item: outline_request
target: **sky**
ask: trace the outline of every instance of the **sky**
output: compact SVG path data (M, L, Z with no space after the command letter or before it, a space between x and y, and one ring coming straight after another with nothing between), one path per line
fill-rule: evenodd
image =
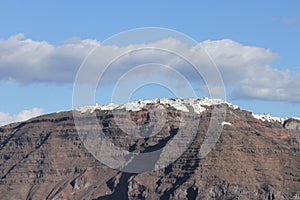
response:
M195 50L200 47L205 49L218 68L224 83L226 94L226 100L254 113L269 113L274 116L287 117L300 117L300 63L299 59L300 33L300 2L291 0L283 1L259 0L243 1L232 0L226 1L136 1L57 1L20 1L12 0L0 2L0 90L2 95L0 107L0 125L23 120L42 114L72 109L72 101L75 78L80 66L95 47L102 48L104 58L114 55L118 52L130 51L136 48L145 48L148 44L130 44L114 47L106 45L105 41L118 33L133 29L147 27L159 27L180 32L196 41L195 46L186 46L183 41L172 38L161 38L157 41L150 41L151 45L169 48L182 52L190 60L200 65L204 65ZM153 60L175 68L190 79L193 87L199 97L207 95L203 89L203 80L191 77L193 73L190 66L181 62L173 63L172 56L145 51L134 55L130 62L125 59L115 64L101 90L97 92L95 101L101 104L110 102L113 85L124 71L128 70L135 64L140 64ZM161 97L172 97L173 93L168 89L156 85L151 87L139 87L132 95L131 100ZM134 75L141 80L145 77L145 71ZM161 73L165 76L171 80L170 75ZM93 76L92 70L87 76Z

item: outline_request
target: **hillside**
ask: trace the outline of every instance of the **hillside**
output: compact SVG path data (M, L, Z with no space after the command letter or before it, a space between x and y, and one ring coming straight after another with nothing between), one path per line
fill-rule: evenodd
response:
M189 100L164 99L152 101L142 101L121 106L111 105L86 107L73 111L49 114L34 118L27 121L4 126L0 128L0 199L151 199L300 199L300 120L275 118L268 115L256 115L225 102L206 99ZM188 130L197 127L195 136L181 156L166 166L152 170L156 167L143 168L144 172L140 173L134 172L129 164L119 170L109 168L94 157L86 148L78 131L94 132L101 131L117 146L129 152L150 152L162 149L183 130ZM202 157L201 147L210 129L210 123L217 119L218 128L222 129L220 136L210 152ZM144 134L148 133L153 122L159 122L159 117L160 110L164 110L163 114L166 120L157 134L153 136L136 137L126 133L134 132L129 124L126 128L126 123L132 123L140 127ZM90 129L89 125L94 115L101 126L101 130ZM118 126L117 116L121 119L126 131ZM221 115L212 114L215 109L222 109Z

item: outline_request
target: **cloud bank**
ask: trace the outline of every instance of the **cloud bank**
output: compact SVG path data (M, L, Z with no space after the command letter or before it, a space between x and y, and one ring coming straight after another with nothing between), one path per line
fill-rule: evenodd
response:
M0 40L0 79L16 81L20 83L45 82L53 82L57 83L64 82L69 82L73 81L77 70L84 58L98 43L93 40L87 40L73 39L64 44L57 46L52 45L44 41L34 41L30 39L26 39L22 33L11 37L6 40Z
M43 113L43 109L41 108L34 108L30 110L23 110L19 113L15 115L11 115L8 113L0 112L0 126L15 122L18 122L27 120L33 117L35 117L41 115Z
M205 67L207 66L199 53L204 48L217 66L220 72L226 87L230 88L229 98L244 99L256 99L278 101L300 102L300 74L296 74L286 70L281 70L273 68L271 64L278 56L269 49L253 46L247 46L229 39L226 39L214 41L208 40L191 47L188 46L175 39L168 38L149 44L155 47L170 47L184 53L186 59ZM0 40L0 80L5 81L13 81L23 84L29 84L34 82L57 83L73 83L77 72L81 64L90 51L96 47L100 48L102 53L101 58L108 57L123 52L127 52L138 48L142 49L146 45L130 45L121 47L117 46L105 46L96 40L86 39L74 38L60 45L52 45L45 41L36 41L25 38L23 34L19 34L4 40ZM109 84L111 80L110 77L121 75L133 66L145 63L153 62L165 64L178 70L193 79L194 72L190 69L184 61L175 58L170 54L152 51L140 51L125 57L114 63L115 67L110 71L111 75L104 81ZM107 67L102 65L101 60L95 60L95 70ZM95 74L92 69L90 74L86 74L87 80ZM136 76L142 75L143 74L136 74Z

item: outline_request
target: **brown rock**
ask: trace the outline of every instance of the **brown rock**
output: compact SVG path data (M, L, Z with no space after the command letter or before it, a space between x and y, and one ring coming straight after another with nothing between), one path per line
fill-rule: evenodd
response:
M15 123L0 128L0 199L294 199L300 198L300 169L299 122L292 120L286 121L284 125L258 121L252 117L251 113L241 110L234 110L228 107L225 120L233 125L224 125L222 134L213 150L203 159L199 159L199 151L211 117L210 109L200 115L191 114L190 118L199 117L200 121L197 136L190 146L180 158L165 168L157 171L134 174L116 171L105 166L95 159L85 148L77 133L73 120L72 112L64 112L41 116L21 123ZM137 152L157 148L163 145L177 133L180 124L179 120L182 113L175 110L168 110L167 115L168 122L157 136L147 140L143 138L137 139L127 135L119 129L113 120L113 116L108 112L97 111L98 120L103 124L107 134L113 140L116 145L128 150ZM138 124L145 124L149 119L148 111L144 110L139 112L131 114L132 121Z

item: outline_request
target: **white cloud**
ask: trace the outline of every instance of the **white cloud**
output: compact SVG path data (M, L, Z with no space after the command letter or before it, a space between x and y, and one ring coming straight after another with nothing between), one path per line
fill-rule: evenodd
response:
M104 66L104 60L129 51L139 48L148 47L154 47L172 49L182 53L187 60L191 61L201 67L205 75L213 79L214 75L208 65L202 50L203 47L209 54L218 67L224 81L225 85L230 87L233 92L227 96L234 98L273 100L300 102L300 96L299 92L300 84L300 75L287 71L272 68L271 64L278 56L269 49L253 46L247 46L228 39L213 41L208 40L200 43L192 47L186 45L177 40L171 38L167 38L150 44L132 45L123 47L113 46L103 46L98 41L87 39L73 38L62 44L57 46L49 44L45 41L36 41L24 38L24 35L20 34L5 40L0 40L0 80L13 80L20 83L45 82L64 83L73 83L78 69L84 59L93 48L98 46L100 55L90 60L93 66L90 71L86 74L86 80L91 80L98 77L96 71L102 70L107 66ZM152 62L168 65L177 70L182 74L190 79L200 81L194 70L183 60L167 52L144 49L124 55L121 59L112 64L115 65L105 72L109 75L103 79L104 83L114 83L117 78L121 76L132 67L142 64ZM147 74L135 74L135 77L140 77L147 76ZM198 86L205 91L205 86ZM164 75L168 76L168 72L162 72Z
M34 41L30 39L25 39L23 34L19 34L9 38L6 40L0 40L0 79L5 80L14 80L21 83L40 82L66 82L73 81L77 70L82 61L91 49L95 47L98 43L93 40L70 40L69 42L59 46L55 46L43 41Z
M234 89L231 97L235 98L271 100L284 101L300 102L300 74L293 74L287 70L279 70L271 67L270 63L278 57L275 53L268 49L257 47L244 46L231 40L222 40L218 41L209 41L202 43L204 47L212 57L220 70L226 86L232 86Z
M13 115L12 115L8 113L0 112L0 126L11 123L16 122L24 121L30 119L30 118L38 116L42 114L43 113L43 109L41 108L34 108L30 110L23 110L18 113L19 114Z

